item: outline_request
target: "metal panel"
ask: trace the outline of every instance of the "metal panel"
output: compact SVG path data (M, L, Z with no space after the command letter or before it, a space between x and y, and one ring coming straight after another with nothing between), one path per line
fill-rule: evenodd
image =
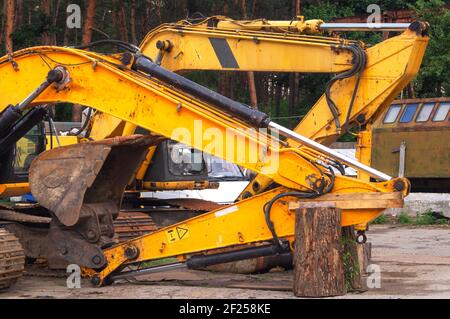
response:
M239 69L239 65L226 39L220 38L209 38L209 40L213 48L220 63L223 68L232 69Z
M450 140L450 128L439 127L435 128L429 128L420 130L416 129L390 129L386 128L380 129L375 129L373 133L372 162L372 166L377 169L396 176L399 171L399 154L398 150L402 142L405 141L407 148L405 163L405 176L409 178L430 178L434 177L445 178L450 178L450 144L444 142Z

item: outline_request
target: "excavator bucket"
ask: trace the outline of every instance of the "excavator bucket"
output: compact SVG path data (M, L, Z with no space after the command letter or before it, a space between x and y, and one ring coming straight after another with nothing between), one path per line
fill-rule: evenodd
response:
M49 245L54 245L48 249L51 258L62 259L67 262L100 267L104 262L100 247L111 243L114 235L112 222L118 215L124 190L138 168L147 153L149 147L159 143L162 138L153 136L133 135L92 142L82 143L54 149L43 153L34 160L31 166L29 178L31 191L33 195L41 205L50 211L53 217L49 234Z

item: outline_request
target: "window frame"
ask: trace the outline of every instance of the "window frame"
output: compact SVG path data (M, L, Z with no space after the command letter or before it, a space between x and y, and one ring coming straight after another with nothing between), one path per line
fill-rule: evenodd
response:
M396 123L399 119L400 114L404 113L402 111L403 107L404 109L405 104L392 104L388 109L383 119L383 124L392 124ZM392 109L396 107L399 107L399 110L395 118L392 122L387 122L387 118L389 114L392 110Z
M417 123L424 123L429 122L432 117L434 111L438 103L434 102L425 102L421 104L420 109L417 114L415 121ZM426 120L423 120L419 121L419 117L424 110L424 107L427 105L432 105L431 110Z
M436 109L433 116L432 121L433 122L437 123L446 121L447 117L448 118L450 111L450 102L440 102L436 108ZM446 104L447 106L448 107L447 112L442 120L436 120L436 116L438 115L439 110L443 104Z

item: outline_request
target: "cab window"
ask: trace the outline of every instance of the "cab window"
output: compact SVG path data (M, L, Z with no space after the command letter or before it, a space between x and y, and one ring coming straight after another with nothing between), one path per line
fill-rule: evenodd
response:
M396 120L397 119L402 107L402 105L392 105L389 109L385 116L384 123L387 124L394 123Z
M447 103L441 103L439 106L433 119L433 121L437 122L439 121L443 121L446 119L450 109L450 102L445 102Z
M433 103L424 103L417 117L416 122L426 122L429 120L435 104Z
M41 136L42 136L40 127L36 126L22 138L17 142L15 150L14 170L14 174L19 176L22 175L27 175L32 161L38 156L41 151L40 147L41 145Z
M214 156L207 154L203 154L208 168L208 175L210 180L231 181L241 181L246 179L242 171L239 166L233 163L227 162L224 160Z
M401 117L400 122L401 123L408 123L412 121L419 105L420 104L408 104L405 109Z
M206 165L203 157L203 153L184 144L179 143L174 141L168 141L168 150L171 161L169 161L169 169L170 173L176 176L186 176L197 175L206 172Z

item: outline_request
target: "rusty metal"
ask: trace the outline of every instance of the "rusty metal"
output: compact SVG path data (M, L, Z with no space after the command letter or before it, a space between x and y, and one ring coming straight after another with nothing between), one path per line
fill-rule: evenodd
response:
M2 227L11 233L19 239L25 254L27 258L37 259L42 258L46 258L47 250L47 242L48 228L41 228L39 227L25 226L17 222L4 224Z
M170 205L181 207L189 210L200 211L204 211L206 212L215 210L224 206L215 202L200 199L190 198L184 198L182 199L174 199L162 200L165 202L169 204Z
M51 220L51 218L47 217L33 216L33 215L26 214L11 210L6 210L0 209L0 220L12 222L28 223L39 224L49 224Z
M101 248L99 246L89 243L75 231L71 230L62 230L59 228L52 228L48 234L47 259L50 260L58 260L65 261L69 264L72 263L80 265L87 265L84 267L89 267L95 269L101 268L105 265L106 261Z
M14 284L22 275L24 271L25 257L24 252L18 239L4 228L0 228L0 290L8 288Z
M159 229L152 219L149 215L145 213L135 212L120 212L118 218L114 222L114 226L115 232L118 236L119 242L123 242L133 238L141 236Z
M203 200L186 198L182 199L176 198L171 199L151 198L143 198L134 193L127 192L122 203L122 208L121 212L136 212L144 213L150 216L155 224L159 227L163 227L175 224L176 223L222 207L222 205L217 203Z
M423 98L409 99L395 100L391 103L394 104L400 104L423 103L435 103L450 102L450 97L440 97L438 98Z
M426 180L436 179L447 180L447 184L450 177L450 149L449 144L444 142L449 140L450 136L450 123L448 119L448 113L444 121L432 121L438 109L443 102L450 103L450 97L442 98L420 99L410 99L393 101L392 105L401 105L402 107L396 119L393 123L384 123L385 115L390 109L374 123L372 133L372 141L371 164L374 168L384 171L388 173L397 175L401 167L400 152L401 147L405 148L404 173L405 177L412 179L413 190L419 187L424 187ZM413 104L419 104L414 114L412 120L406 123L401 123L401 119L407 105ZM432 111L426 121L416 121L422 109L422 104L434 104ZM425 187L426 188L439 190L440 186L436 184L436 188L431 185Z
M134 135L132 136L120 137L99 141L79 144L58 148L45 152L33 161L30 170L30 185L32 193L39 203L54 213L60 222L66 226L74 226L78 221L83 203L113 202L119 205L124 189L143 157L142 153L146 151L148 147L155 143L155 138L148 136Z
M51 150L42 154L32 162L30 173L30 187L34 196L40 204L51 212L53 216L48 235L46 258L52 261L63 261L69 263L74 263L87 267L97 269L105 266L105 259L101 247L114 244L114 228L113 221L119 214L121 200L126 186L142 161L149 147L158 143L161 138L153 136L133 135L92 142L72 145Z
M20 239L24 252L26 257L34 259L45 260L46 267L50 269L65 269L68 263L57 251L64 252L64 247L68 245L68 238L60 239L61 235L59 231L56 237L53 230L49 229L50 223L50 218L30 215L13 211L6 211L7 215L1 216L4 210L0 210L0 219L11 221L3 225L3 227ZM137 237L159 229L148 214L136 212L121 212L118 217L114 222L114 230L119 243ZM38 205L33 212L35 213L39 209ZM91 249L91 245L87 245L87 249ZM53 235L49 236L50 231ZM89 230L85 233L89 234ZM53 241L61 241L56 243ZM23 223L27 224L26 227Z
M250 274L265 273L269 271L274 268L280 267L286 270L289 270L293 268L292 256L291 252L279 255L273 256L269 256L261 257L234 262L210 266L206 269L216 272L232 273L245 274Z

